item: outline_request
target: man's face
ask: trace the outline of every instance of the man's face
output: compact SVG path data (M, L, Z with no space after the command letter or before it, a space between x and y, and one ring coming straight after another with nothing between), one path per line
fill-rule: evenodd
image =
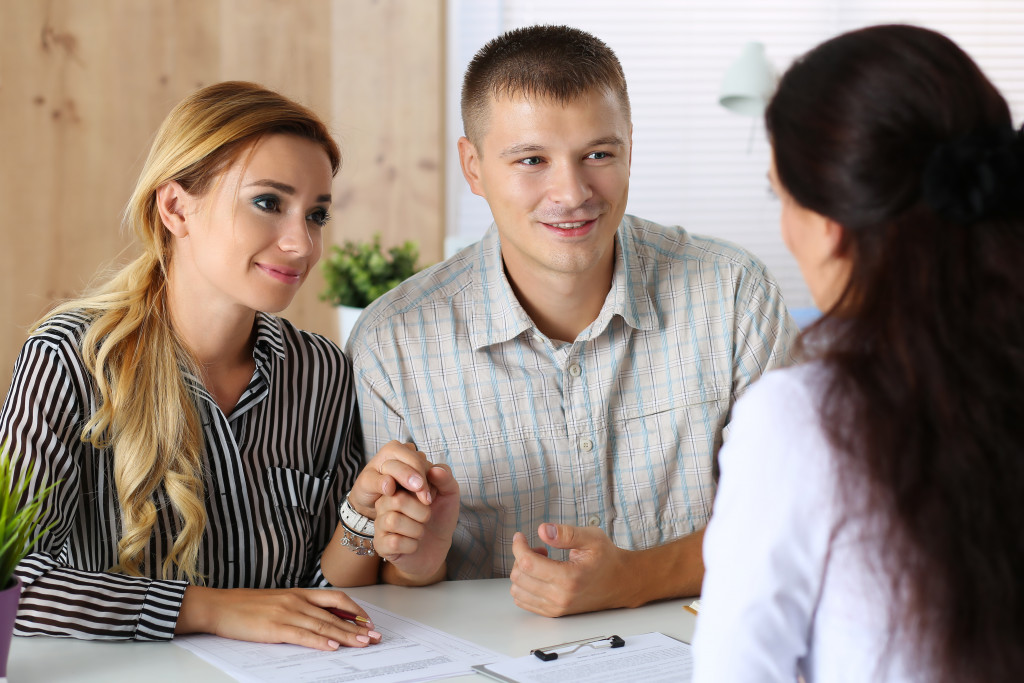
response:
M492 98L479 147L463 137L458 143L462 168L473 192L487 200L499 231L505 265L512 280L553 274L610 279L615 233L624 214L627 200L631 150L631 127L615 95L605 90L594 90L566 105L544 98Z

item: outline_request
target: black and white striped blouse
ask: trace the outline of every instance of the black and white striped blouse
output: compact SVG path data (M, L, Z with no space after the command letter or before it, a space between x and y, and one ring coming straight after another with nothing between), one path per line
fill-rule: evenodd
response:
M336 526L338 500L351 486L362 463L362 446L349 362L336 345L321 336L301 331L285 320L267 314L256 315L255 373L231 414L226 417L199 381L187 376L196 393L204 430L205 493L208 518L197 566L211 588L315 587L328 585L320 569L320 557ZM95 409L95 388L80 359L80 341L90 321L83 314L61 314L27 341L15 365L12 385L0 415L0 442L9 439L12 451L36 462L37 488L45 471L49 481L60 480L42 524L56 523L15 571L25 584L14 633L100 639L166 640L172 638L186 583L126 576L108 571L116 564L121 515L114 485L112 451L96 449L80 440L82 427ZM148 578L157 576L179 526L161 486L155 494L158 515L143 571Z

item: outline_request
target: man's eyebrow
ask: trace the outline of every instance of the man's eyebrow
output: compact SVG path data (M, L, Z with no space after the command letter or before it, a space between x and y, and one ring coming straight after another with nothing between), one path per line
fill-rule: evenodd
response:
M545 147L541 145L533 143L522 143L505 148L500 152L499 157L505 157L516 156L539 153L544 151ZM614 135L598 138L588 142L584 147L611 146L624 146L625 142L621 137Z
M502 157L517 156L540 152L544 150L544 147L540 145L532 143L522 143L503 149L498 156Z
M609 146L624 146L625 144L624 140L620 137L615 135L594 139L589 143L588 147L611 145Z
M270 179L260 179L247 184L246 187L261 186L270 187L288 195L292 195L296 194L295 188L291 185ZM317 196L316 202L325 202L330 203L332 200L330 193Z

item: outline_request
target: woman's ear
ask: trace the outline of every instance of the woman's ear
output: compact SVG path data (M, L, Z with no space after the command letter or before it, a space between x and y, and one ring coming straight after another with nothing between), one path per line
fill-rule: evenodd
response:
M844 237L845 235L845 228L837 222L829 218L825 218L825 241L829 256L834 258L845 256L846 249Z
M191 197L177 181L167 181L158 187L156 191L156 202L163 225L176 237L183 238L188 235L188 226L186 218L186 213Z

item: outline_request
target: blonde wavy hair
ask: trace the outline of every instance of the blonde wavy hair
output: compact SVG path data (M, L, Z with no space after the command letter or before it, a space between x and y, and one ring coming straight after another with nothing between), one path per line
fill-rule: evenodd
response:
M229 81L205 87L188 96L173 109L161 125L124 214L124 225L135 233L144 252L91 294L58 306L34 326L39 330L53 314L82 309L93 319L82 341L82 358L99 391L97 408L84 427L80 438L98 448L112 448L114 456L114 477L123 522L115 571L137 576L143 573L147 549L157 514L153 491L162 483L179 522L179 530L161 569L162 577L204 582L196 564L207 517L204 501L203 438L198 406L182 369L202 378L198 363L172 327L166 304L166 282L171 253L170 233L161 222L156 197L158 187L176 180L189 194L202 195L240 155L266 134L291 133L319 143L327 153L334 175L340 166L340 151L323 122L309 109L255 83Z

